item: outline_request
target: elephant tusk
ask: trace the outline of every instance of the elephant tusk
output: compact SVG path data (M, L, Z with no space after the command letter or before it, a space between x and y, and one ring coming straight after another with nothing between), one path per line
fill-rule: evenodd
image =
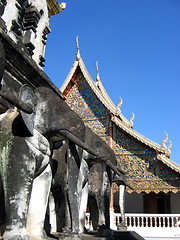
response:
M10 103L14 106L26 113L30 114L33 113L33 109L27 104L22 101L15 96L9 91L4 89L0 94L0 96Z

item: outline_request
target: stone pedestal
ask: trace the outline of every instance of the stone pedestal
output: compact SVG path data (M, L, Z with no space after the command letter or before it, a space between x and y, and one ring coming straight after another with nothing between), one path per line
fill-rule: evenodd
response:
M144 238L140 236L140 235L133 231L114 231L109 229L103 229L103 230L96 232L90 232L87 234L77 235L79 234L65 233L60 233L56 235L55 234L56 239L63 240L144 240ZM48 238L49 240L53 240L53 238Z
M123 225L125 224L120 224L117 226L117 230L120 231L127 231L127 226Z

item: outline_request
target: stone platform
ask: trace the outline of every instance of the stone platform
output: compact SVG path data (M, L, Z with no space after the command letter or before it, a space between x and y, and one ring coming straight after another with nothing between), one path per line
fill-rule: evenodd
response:
M72 234L65 234L63 233L56 235L56 239L63 240L144 240L144 238L140 236L140 235L133 231L114 231L110 230L112 231L102 233L100 234L96 232L91 232L87 234L78 235ZM49 238L49 240L55 240L55 238Z

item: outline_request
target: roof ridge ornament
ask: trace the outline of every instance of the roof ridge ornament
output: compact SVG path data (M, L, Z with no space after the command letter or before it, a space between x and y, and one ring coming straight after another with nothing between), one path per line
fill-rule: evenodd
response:
M167 147L165 143L167 143L167 142L169 138L168 133L167 135L166 131L164 131L165 136L163 140L161 145L163 145L161 146L167 149Z
M133 122L135 118L135 114L133 112L130 120L131 128L134 124L134 122Z
M79 38L77 35L76 40L76 44L77 52L76 57L76 61L79 61L81 57L80 54L79 40Z
M67 4L68 3L62 2L58 4L60 5L59 6L62 12L65 8L66 8Z
M96 86L98 86L100 81L99 69L98 62L97 60L96 63Z
M117 108L119 108L119 111L123 103L123 100L120 96L119 100L120 98L119 104L118 102Z
M170 150L172 147L172 141L169 140L169 146L167 147L166 154L169 155L171 154L171 150Z
M121 109L120 109L123 103L123 100L120 96L119 100L120 98L119 102L116 107L116 114L120 114L121 113Z

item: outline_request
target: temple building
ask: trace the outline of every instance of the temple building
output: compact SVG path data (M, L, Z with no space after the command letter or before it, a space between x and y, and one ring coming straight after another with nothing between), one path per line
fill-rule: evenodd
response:
M75 61L67 77L62 85L61 90L66 99L67 104L83 119L84 123L88 126L105 141L111 146L115 153L120 166L126 173L126 177L128 182L134 189L126 188L126 213L180 213L179 198L180 200L180 166L171 161L170 156L171 152L170 149L172 145L170 141L167 145L168 140L168 136L165 132L165 137L161 145L154 142L139 133L133 129L134 114L130 120L128 120L124 117L121 111L122 99L117 107L111 100L103 86L99 75L98 64L97 67L97 76L95 81L91 78L80 54L79 44L77 39L77 48L78 50ZM118 203L118 188L114 183L112 196L113 204L111 207L115 212L119 212Z

